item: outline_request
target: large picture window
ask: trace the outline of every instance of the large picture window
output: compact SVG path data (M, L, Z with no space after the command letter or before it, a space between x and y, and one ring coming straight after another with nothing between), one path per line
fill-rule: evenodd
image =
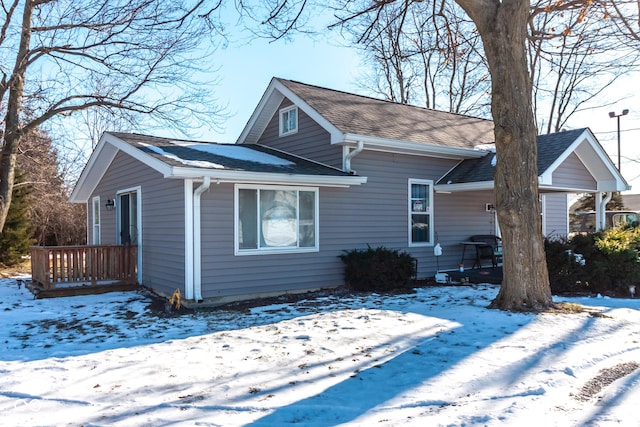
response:
M298 251L303 252L314 251L318 250L318 223L317 218L318 192L317 188L267 187L256 187L236 186L236 254L242 254L246 253L285 252Z
M433 240L433 219L432 204L433 200L432 193L432 181L418 180L410 179L409 182L408 208L409 216L409 246L424 246L431 245Z

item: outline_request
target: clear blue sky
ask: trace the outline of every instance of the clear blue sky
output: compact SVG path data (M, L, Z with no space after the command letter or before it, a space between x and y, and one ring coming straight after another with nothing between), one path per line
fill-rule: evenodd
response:
M221 66L216 75L221 79L215 90L216 95L222 104L228 104L228 110L231 116L226 122L224 131L204 130L200 139L226 143L233 143L241 132L273 76L355 93L361 92L357 86L360 62L354 50L324 40L314 41L307 37L301 36L291 42L281 40L273 43L259 39L238 47L231 46L217 51L214 55L215 65Z

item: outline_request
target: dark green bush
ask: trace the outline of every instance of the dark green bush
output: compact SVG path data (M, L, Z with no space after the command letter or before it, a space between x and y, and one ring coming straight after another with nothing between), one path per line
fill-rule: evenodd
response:
M603 293L610 292L627 294L627 285L640 283L640 265L638 261L638 254L640 250L640 228L614 228L592 234L576 235L571 239L547 241L545 245L550 284L553 293L576 292Z
M576 258L568 240L546 240L545 247L549 277L552 293L581 292L589 292L589 281L586 270Z
M414 261L410 254L380 247L373 249L369 247L365 250L357 249L346 251L339 257L345 265L345 281L352 289L367 291L382 291L407 287L411 278L416 274Z

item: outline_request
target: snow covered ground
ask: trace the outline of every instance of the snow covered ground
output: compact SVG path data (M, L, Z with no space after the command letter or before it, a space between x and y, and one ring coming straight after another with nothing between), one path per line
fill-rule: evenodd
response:
M346 425L379 426L411 425L420 426L640 426L640 299L574 298L564 300L589 306L589 312L574 314L517 314L486 309L498 288L493 286L423 288L407 295L331 296L253 308L245 312L205 311L179 316L160 315L148 309L149 299L141 293L121 293L56 299L36 300L13 279L0 279L0 424L10 426L137 426L192 425L202 426L280 425L321 426Z

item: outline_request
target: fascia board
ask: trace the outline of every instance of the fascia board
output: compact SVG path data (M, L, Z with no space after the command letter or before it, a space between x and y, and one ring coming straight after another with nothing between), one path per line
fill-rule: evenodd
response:
M116 137L113 135L105 132L102 136L77 182L75 187L68 200L72 203L86 203L118 152L121 151L168 177L171 172L171 166Z
M367 177L355 176L328 176L306 175L286 174L255 172L229 171L191 168L174 167L171 177L185 179L197 179L206 176L210 177L213 182L240 183L259 183L282 184L294 184L313 185L329 187L346 187L364 184L367 182Z
M167 177L169 177L172 171L172 167L163 161L119 139L120 138L113 137L113 140L109 141L121 151L129 155L135 159L146 165Z
M598 181L598 188L596 189L591 188L571 187L564 187L549 185L541 184L538 188L542 191L554 192L577 193L611 192L612 191L625 191L632 188L628 185L621 185L620 181L612 180L608 180L606 181Z
M289 99L295 105L323 128L329 132L331 137L331 141L341 141L344 135L331 123L305 102L296 94L280 82L277 78L273 78L270 83L240 135L236 141L236 144L251 143L257 142L257 138L251 137L252 134L261 135L271 119L276 113L280 104L285 97Z
M345 134L343 143L362 141L365 145L365 149L372 149L378 151L382 151L398 153L423 155L456 160L478 158L485 156L488 151L463 148L440 146L440 145L420 143L408 141L398 140L353 134Z
M275 87L276 79L273 77L268 86L239 136L234 144L253 143L257 142L249 137L258 125L261 129L257 129L257 133L261 135L283 98L282 93L275 93ZM263 117L267 114L267 118Z
M117 152L116 148L106 143L106 134L103 134L87 162L80 175L68 200L71 203L87 203L91 194L104 174L106 170L111 163Z
M459 184L439 184L434 186L434 191L449 192L459 192L470 191L489 190L493 190L494 186L494 181L482 181L478 182Z
M632 187L625 182L621 182L618 180L608 180L606 181L598 181L598 191L602 192L617 191L629 191Z
M567 187L563 187L543 184L539 184L539 192L550 192L573 193L592 193L598 190L591 188Z
M548 184L552 184L552 175L561 165L576 149L582 142L589 139L586 130L581 134L580 134L562 154L556 158L552 164L539 176L539 182L543 182Z
M591 147L602 161L607 170L614 176L618 179L626 182L619 172L616 166L613 161L608 155L602 146L592 134L588 128L587 130L588 132L586 140L588 141Z
M600 190L602 191L625 191L621 188L628 188L629 186L617 169L603 148L589 129L585 129L567 149L540 176L539 184L552 187L552 175L572 153L575 153L579 160L584 164L586 169L592 174L598 183L599 188L601 185L608 190ZM603 182L601 174L594 171L598 169L603 170L613 179L604 181ZM587 144L591 151L584 148L583 144ZM599 161L599 165L593 163ZM614 186L610 184L615 181ZM610 189L613 187L617 188L614 190Z
M276 79L274 83L274 89L278 91L287 98L295 105L304 112L314 121L330 134L331 144L344 140L344 133L342 132L334 125L309 105L301 98L296 93L292 91Z
M590 138L586 138L590 146L602 162L601 165L605 169L609 176L617 182L616 186L619 188L623 187L630 188L630 187L624 178L620 173L610 157L606 153L606 152L602 146L593 135L589 132ZM586 156L581 151L579 146L576 150L576 154L581 161L589 168L589 166L585 158Z

